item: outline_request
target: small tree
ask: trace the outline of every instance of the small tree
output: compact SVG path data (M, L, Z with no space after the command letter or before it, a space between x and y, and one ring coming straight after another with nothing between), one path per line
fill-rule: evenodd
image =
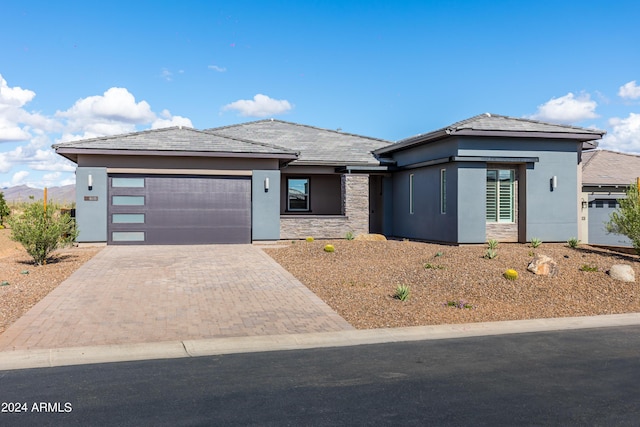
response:
M12 232L11 239L21 243L29 255L33 258L37 265L45 264L51 253L59 247L71 244L77 236L75 225L71 217L67 214L62 214L51 206L45 210L43 201L38 201L28 205L22 214L18 216L11 216L8 220Z
M4 226L4 218L10 215L10 210L8 206L4 197L4 193L0 192L0 226Z
M626 199L619 199L620 208L611 214L609 222L605 225L608 232L620 234L627 236L631 241L636 252L640 255L640 202L637 184L631 184L626 192Z

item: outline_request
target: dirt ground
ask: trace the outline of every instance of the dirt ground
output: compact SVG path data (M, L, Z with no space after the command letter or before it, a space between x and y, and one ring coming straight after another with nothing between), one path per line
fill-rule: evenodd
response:
M266 250L269 254L355 327L360 329L458 323L578 316L635 312L640 312L640 260L638 256L614 252L585 245L573 249L562 243L543 244L535 250L527 244L499 244L496 259L484 259L487 245L448 246L405 241L370 242L337 240L308 242L303 241L287 242L284 248ZM559 275L555 277L538 276L526 270L535 253L553 257L559 267ZM635 271L636 283L615 281L606 273L613 264L629 264ZM404 302L393 297L398 285L408 285L411 296ZM517 280L508 280L502 276L507 269L515 269L519 276ZM327 253L322 249L326 243L334 244L335 252Z
M543 244L536 250L525 244L499 244L496 259L485 259L486 245L450 246L404 241L336 241L309 241L281 242L281 248L268 248L264 250L354 326L360 329L424 325L640 312L640 257L583 245L575 250L564 244ZM96 247L59 249L47 265L37 267L19 244L10 240L10 230L4 229L0 231L0 281L9 283L0 287L0 333L99 251ZM536 276L525 269L535 254L546 254L558 262L560 272L557 277ZM613 264L629 264L635 270L636 283L627 283L614 280L606 273ZM398 285L407 285L410 290L410 297L404 302L393 297ZM515 269L520 276L514 281L506 280L502 275L506 269ZM322 250L327 243L334 244L335 252L329 253Z
M95 247L89 248L70 247L57 250L52 258L46 265L36 266L33 260L20 244L10 240L10 229L0 229L0 284L5 284L0 287L0 333L19 318L87 261L95 255L100 249Z

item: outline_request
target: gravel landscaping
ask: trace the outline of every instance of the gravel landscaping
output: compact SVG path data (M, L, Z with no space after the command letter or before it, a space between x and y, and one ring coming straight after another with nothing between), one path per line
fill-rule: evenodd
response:
M495 259L485 259L486 245L450 246L404 241L358 241L336 240L283 242L277 247L263 249L272 257L354 326L359 329L474 322L640 312L640 257L583 245L575 250L565 244L542 244L537 250L523 244L499 244ZM99 251L96 247L60 249L47 265L37 267L20 245L9 239L10 231L3 228L0 232L0 282L9 282L7 286L0 286L0 333ZM537 276L525 270L535 254L548 255L557 262L559 269L558 277ZM615 264L632 265L637 282L631 283L614 280L606 272ZM397 285L408 285L411 295L404 301L394 298ZM517 270L518 278L512 281L502 277L507 268ZM324 252L325 244L334 245L335 252Z
M0 284L9 283L0 287L0 333L19 318L87 261L101 249L96 247L84 248L73 247L61 249L55 252L54 256L46 265L36 266L33 260L26 252L19 243L10 240L10 229L0 229Z
M361 329L476 322L640 312L640 257L583 245L574 250L563 243L543 244L535 250L527 244L499 244L496 259L484 259L487 245L450 246L404 241L304 241L286 242L284 247L264 250L355 327ZM547 255L557 262L559 270L558 277L538 276L526 270L535 253ZM635 283L616 281L606 273L613 264L631 264L637 278ZM403 302L393 296L398 285L408 285L411 296ZM518 274L517 280L508 280L502 276L507 269L515 269ZM332 244L336 252L329 253L322 250L325 244Z

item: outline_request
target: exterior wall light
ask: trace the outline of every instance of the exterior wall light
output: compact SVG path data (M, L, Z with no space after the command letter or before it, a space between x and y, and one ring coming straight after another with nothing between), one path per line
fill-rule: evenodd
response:
M89 174L88 177L88 190L91 191L93 187L93 178L91 174Z
M582 209L587 209L588 207L588 202L583 199L581 199L581 205Z
M265 192L268 192L269 190L269 179L267 176L264 180L264 188Z
M550 180L551 191L554 191L557 187L558 185L557 180L557 176L553 176Z

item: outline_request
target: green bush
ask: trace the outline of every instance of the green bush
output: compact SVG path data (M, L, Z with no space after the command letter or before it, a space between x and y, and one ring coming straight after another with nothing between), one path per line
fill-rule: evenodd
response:
M404 301L408 299L410 295L410 289L408 285L398 285L395 292L394 297L395 298L401 300L399 301Z
M538 248L542 243L543 242L539 239L534 237L533 236L530 243L532 248Z
M78 233L73 220L68 214L60 214L54 205L50 205L46 210L42 201L38 201L27 205L21 215L9 217L8 222L11 228L11 238L21 244L38 265L45 264L51 253L59 247L71 244L76 238Z
M327 252L331 252L329 253L335 252L335 247L333 245L329 244L328 244L324 246L324 251Z
M9 216L11 211L7 204L3 194L4 193L0 192L0 226L4 226L4 219Z
M571 237L567 242L568 246L574 249L578 247L580 242L581 241L574 237Z
M353 232L352 231L348 231L345 236L345 239L348 240L354 240L355 237Z
M492 239L487 242L488 246L489 249L493 250L497 249L499 243L496 239Z
M492 249L488 249L485 254L484 257L484 258L489 259L493 259L497 257L498 255L496 250Z
M608 232L624 235L630 239L634 248L636 253L640 255L640 196L637 184L632 184L626 192L626 198L619 200L620 207L610 215L610 221L605 225Z

